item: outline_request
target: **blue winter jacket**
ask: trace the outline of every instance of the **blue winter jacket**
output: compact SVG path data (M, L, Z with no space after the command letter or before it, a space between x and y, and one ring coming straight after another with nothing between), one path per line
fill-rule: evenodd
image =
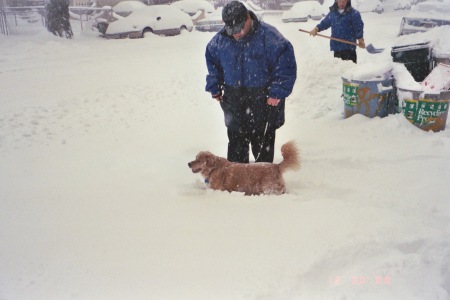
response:
M236 88L264 88L268 90L268 96L277 99L283 99L291 94L296 78L296 62L293 48L290 42L286 39L272 26L263 22L258 21L255 15L251 11L250 14L254 23L254 32L239 40L235 40L232 36L227 35L224 29L220 30L212 39L208 44L205 53L208 71L205 89L213 95L221 93L224 85Z
M358 11L351 7L351 1L349 1L343 13L342 14L338 12L338 7L336 2L330 7L330 11L324 19L317 26L320 32L331 27L331 36L337 38L347 40L355 43L357 39L363 38L363 34L364 24ZM356 49L356 46L332 40L330 42L330 49L335 52L339 51Z

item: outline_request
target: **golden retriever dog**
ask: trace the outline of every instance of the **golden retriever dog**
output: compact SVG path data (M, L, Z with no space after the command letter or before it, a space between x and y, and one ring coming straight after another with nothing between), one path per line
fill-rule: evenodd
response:
M286 192L285 184L282 174L288 170L297 170L300 166L300 158L299 153L294 141L290 141L281 147L281 152L284 159L279 163L249 163L251 164L230 162L225 158L217 156L207 151L202 151L197 155L195 160L188 163L193 173L199 173L205 178L205 182L209 182L209 187L215 190L243 192L247 195L274 194L279 195Z

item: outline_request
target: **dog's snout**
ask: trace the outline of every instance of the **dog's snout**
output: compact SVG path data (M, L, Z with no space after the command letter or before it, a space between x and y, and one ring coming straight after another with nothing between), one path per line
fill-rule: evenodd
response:
M191 167L192 163L193 162L188 162L188 167Z

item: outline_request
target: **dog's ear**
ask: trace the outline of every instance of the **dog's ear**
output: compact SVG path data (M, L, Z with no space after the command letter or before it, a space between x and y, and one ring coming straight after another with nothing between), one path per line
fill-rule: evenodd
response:
M215 166L216 162L216 156L210 153L207 153L205 156L205 163L207 167L211 167L210 168Z

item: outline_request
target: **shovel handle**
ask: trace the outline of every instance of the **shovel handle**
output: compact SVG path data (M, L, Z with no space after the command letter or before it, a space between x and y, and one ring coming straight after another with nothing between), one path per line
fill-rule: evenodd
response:
M358 44L357 43L342 39L332 37L324 35L318 33L315 35L322 37L332 40L338 41L339 42L348 44L358 46ZM309 31L301 29L299 29L299 31L307 33L311 33Z

